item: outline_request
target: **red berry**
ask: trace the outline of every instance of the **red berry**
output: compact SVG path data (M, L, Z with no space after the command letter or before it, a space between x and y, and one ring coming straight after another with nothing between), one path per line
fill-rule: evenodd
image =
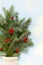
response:
M24 37L23 40L24 42L28 42L28 38L26 37Z
M9 29L9 34L13 34L14 30L15 29L10 28L12 29Z
M14 20L14 17L11 17L11 20Z
M11 34L14 32L9 32Z
M9 41L10 40L6 39L4 41L5 43Z
M4 49L0 48L0 52L1 51Z
M16 49L16 53L19 53L19 49Z
M5 44L7 42L11 42L13 40L9 38L8 38L4 40Z

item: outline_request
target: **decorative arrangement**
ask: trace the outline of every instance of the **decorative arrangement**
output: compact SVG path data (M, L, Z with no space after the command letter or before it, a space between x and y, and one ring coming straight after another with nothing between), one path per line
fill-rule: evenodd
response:
M4 9L3 7L4 15L1 15L0 13L0 33L1 31L0 38L0 52L2 56L2 52L4 56L7 57L19 57L22 52L26 52L26 49L31 46L33 46L33 43L31 38L30 37L31 32L28 30L30 29L28 29L31 22L31 18L30 18L26 20L25 18L21 19L19 19L18 12L16 12L14 7L12 5L9 9L8 11L5 7Z

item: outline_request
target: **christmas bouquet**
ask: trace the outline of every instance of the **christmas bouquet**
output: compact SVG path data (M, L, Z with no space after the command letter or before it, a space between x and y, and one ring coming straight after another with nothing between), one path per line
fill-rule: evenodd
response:
M30 37L31 32L29 30L29 28L28 28L31 22L31 18L30 18L26 20L25 18L21 19L19 19L18 15L18 11L17 13L15 9L12 5L9 9L8 11L5 7L4 9L3 7L4 15L1 15L0 13L0 33L1 31L0 36L0 55L3 55L7 57L18 57L21 53L22 52L26 52L28 47L32 46L33 44L33 43Z

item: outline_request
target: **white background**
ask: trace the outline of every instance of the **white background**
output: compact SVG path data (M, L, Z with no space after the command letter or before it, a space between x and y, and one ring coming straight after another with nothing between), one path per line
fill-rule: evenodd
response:
M19 60L19 65L43 65L43 0L0 0L0 13L2 13L3 15L2 8L2 7L6 7L7 9L12 5L14 5L16 10L19 12L19 17L21 18L25 17L26 18L31 17L32 21L31 26L30 24L30 29L32 33L31 37L34 43L34 47L30 48L29 49L28 53L26 54L24 54L22 53ZM0 57L0 63L1 61L2 60ZM2 64L0 64L0 65L1 65Z

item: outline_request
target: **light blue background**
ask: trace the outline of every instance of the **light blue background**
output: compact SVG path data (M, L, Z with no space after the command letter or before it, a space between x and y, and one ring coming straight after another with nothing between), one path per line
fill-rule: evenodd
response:
M31 17L32 21L32 22L29 29L30 29L32 33L31 37L34 43L34 47L29 48L29 50L27 54L22 53L19 60L19 65L43 65L43 0L0 0L0 13L3 14L2 9L2 7L6 7L7 9L12 5L14 5L16 10L19 12L19 17L22 18L24 17L27 18ZM1 62L1 57L0 60Z

